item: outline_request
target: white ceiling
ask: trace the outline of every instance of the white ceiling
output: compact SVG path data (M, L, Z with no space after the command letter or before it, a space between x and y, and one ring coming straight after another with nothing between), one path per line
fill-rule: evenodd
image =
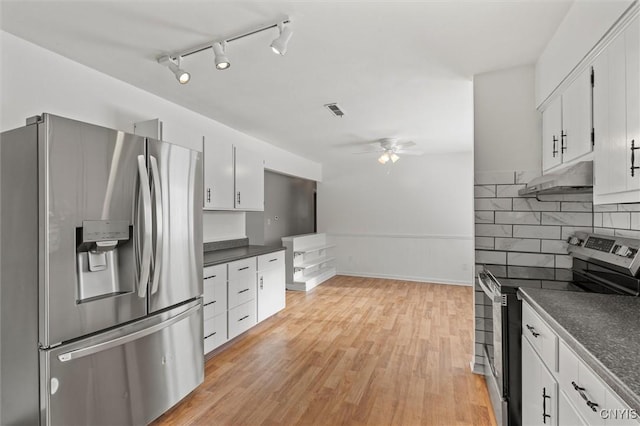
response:
M353 144L385 137L414 140L424 152L470 150L473 130L470 79L476 74L535 62L571 5L570 0L377 1L267 2L205 1L1 1L1 25L4 30L292 152L322 162L361 149ZM274 21L285 15L292 17L294 32L286 57L274 55L268 47L277 34L274 29L229 44L227 53L232 65L227 71L215 71L211 50L184 59L183 66L193 77L188 85L180 86L169 71L155 62L158 56L222 38ZM341 119L333 117L322 105L337 101L347 114Z

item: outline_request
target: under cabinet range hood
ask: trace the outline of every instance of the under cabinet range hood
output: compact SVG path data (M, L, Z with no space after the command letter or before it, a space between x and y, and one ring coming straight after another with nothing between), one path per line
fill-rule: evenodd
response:
M536 194L540 195L549 194L561 194L590 193L593 189L593 161L582 161L559 171L546 174L536 178L529 182L524 189L519 190L519 195L525 195Z

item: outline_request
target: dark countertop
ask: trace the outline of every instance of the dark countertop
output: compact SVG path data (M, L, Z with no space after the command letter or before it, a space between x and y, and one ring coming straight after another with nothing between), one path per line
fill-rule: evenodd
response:
M530 288L520 288L519 294L583 360L591 368L632 408L640 412L640 368L637 364L640 360L640 298L631 296L555 291Z
M284 247L272 246L247 245L240 247L235 247L210 251L204 253L204 266L206 267L252 257L284 250Z

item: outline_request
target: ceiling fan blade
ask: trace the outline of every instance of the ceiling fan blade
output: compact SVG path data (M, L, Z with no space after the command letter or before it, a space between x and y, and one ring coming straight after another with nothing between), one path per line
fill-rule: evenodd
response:
M351 153L353 154L363 154L378 153L386 151L382 149L376 149L375 150L371 150L356 152Z
M415 146L416 144L415 142L411 141L408 141L404 142L399 142L394 145L395 147L402 148L406 147Z
M400 149L395 151L397 154L413 156L419 156L424 154L424 152L423 151L415 150L410 150Z

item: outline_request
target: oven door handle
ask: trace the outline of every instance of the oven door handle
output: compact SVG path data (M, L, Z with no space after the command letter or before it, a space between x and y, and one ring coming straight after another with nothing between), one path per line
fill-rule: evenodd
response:
M482 276L481 274L478 274L478 281L483 291L489 298L493 303L501 303L502 301L502 296L499 292L493 291L491 290L487 284L483 281Z

